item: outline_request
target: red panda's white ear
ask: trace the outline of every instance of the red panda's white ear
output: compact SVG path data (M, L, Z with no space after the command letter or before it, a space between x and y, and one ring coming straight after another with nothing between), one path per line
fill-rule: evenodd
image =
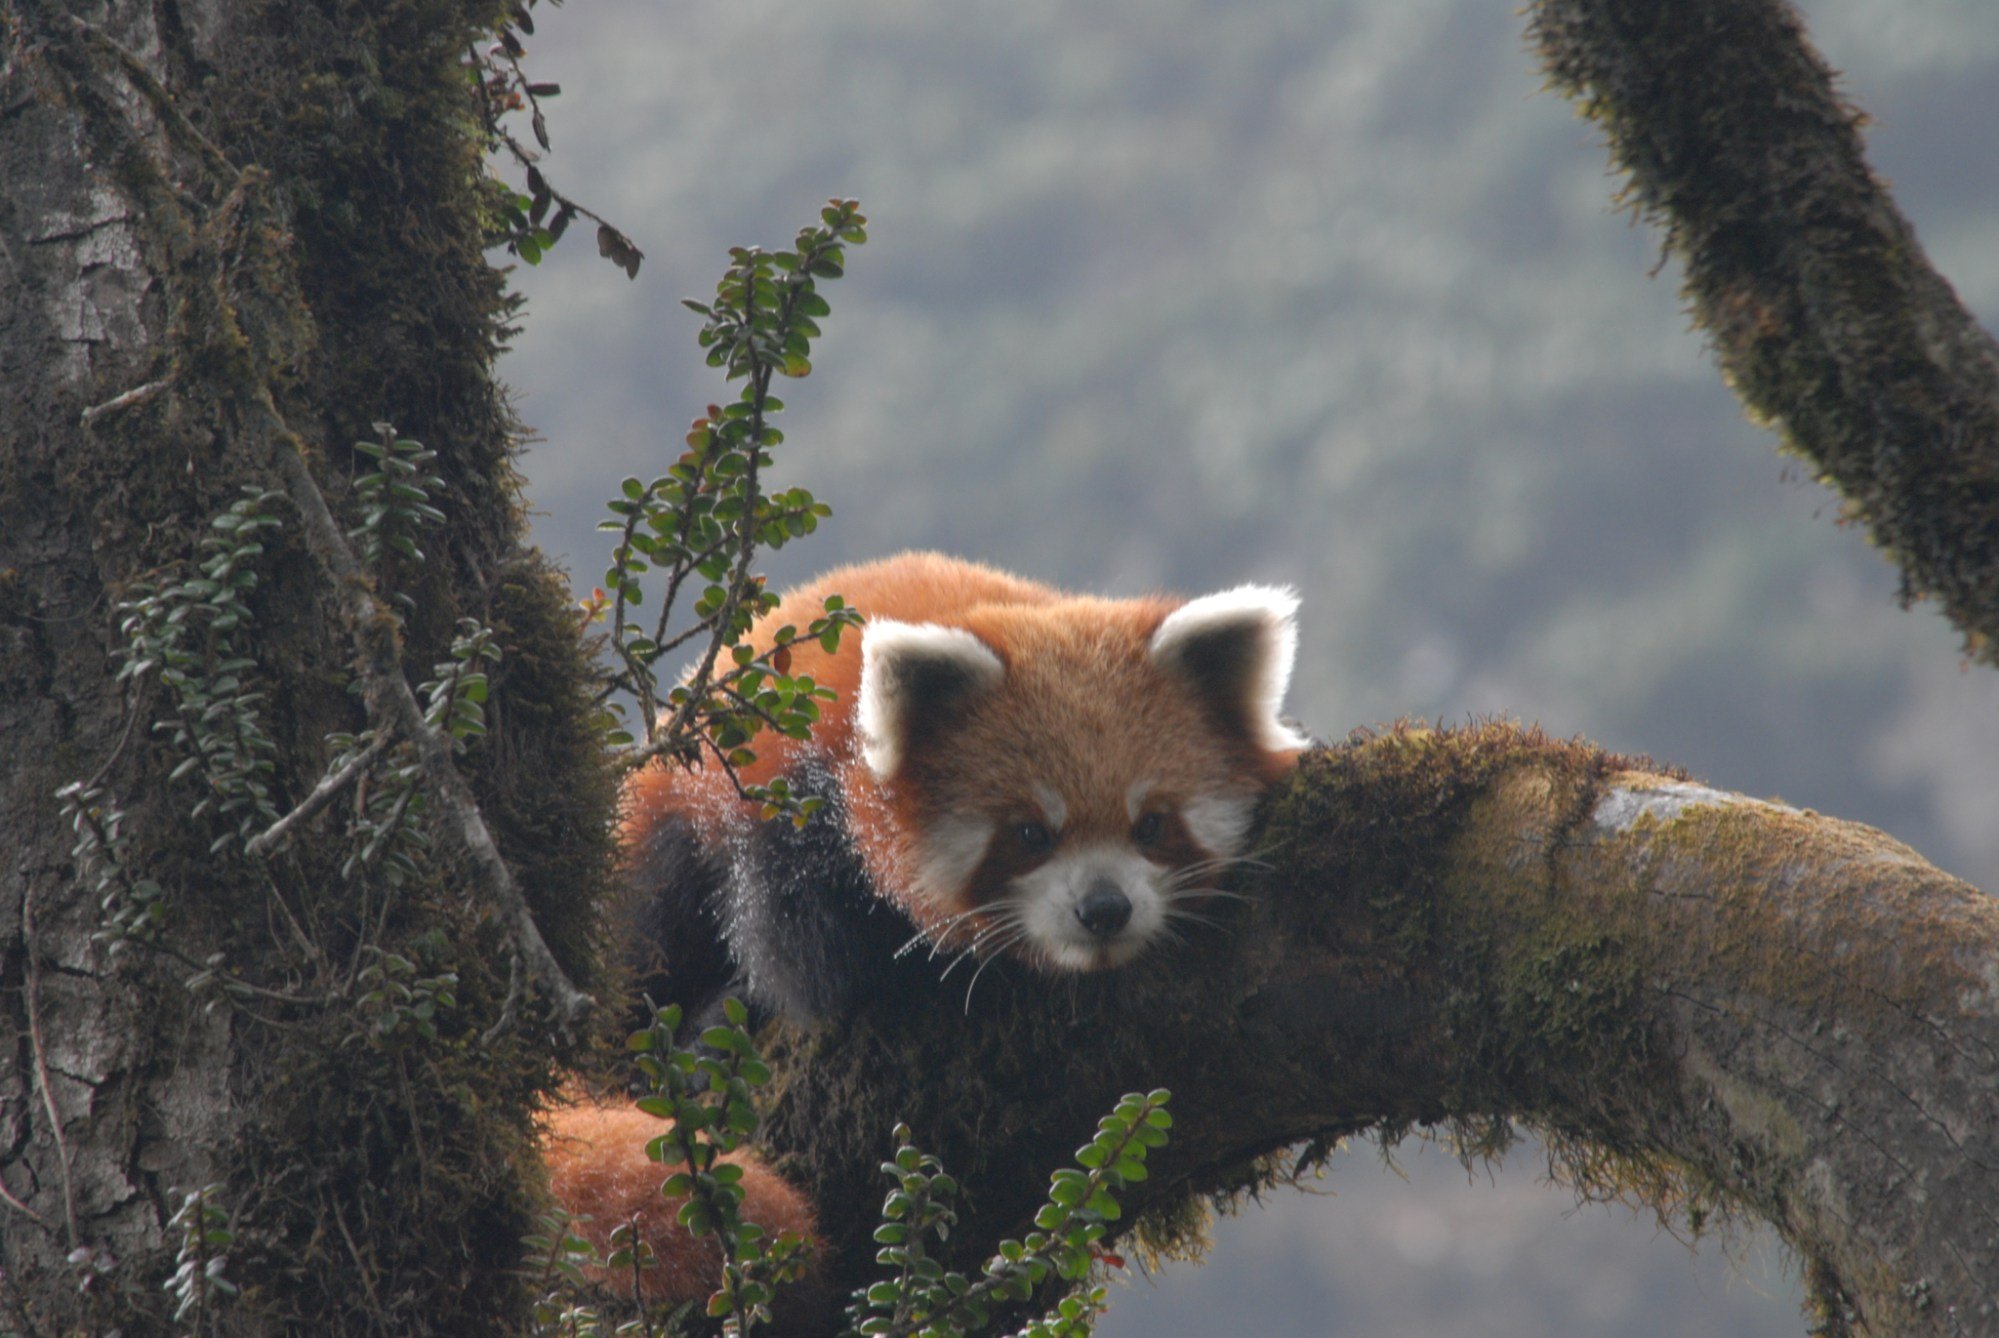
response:
M862 641L862 669L856 713L863 759L878 778L887 781L901 768L913 737L970 695L995 688L1005 676L1004 664L988 646L968 631L931 624L914 624L876 618L865 623Z
M1300 600L1290 588L1246 585L1193 600L1168 615L1153 635L1149 648L1150 659L1164 671L1190 679L1198 692L1232 720L1239 721L1259 746L1273 753L1304 748L1310 742L1283 722L1279 715L1295 659L1297 640L1295 617Z

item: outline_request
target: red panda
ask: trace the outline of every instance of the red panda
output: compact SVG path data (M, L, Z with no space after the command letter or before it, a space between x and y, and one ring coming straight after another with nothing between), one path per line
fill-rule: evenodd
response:
M805 628L835 592L867 618L830 656L809 639L792 643L789 671L835 689L837 698L807 741L761 736L746 783L784 778L794 791L826 798L828 810L802 827L762 820L718 769L654 766L628 782L623 838L634 899L627 931L638 985L655 1003L680 1002L692 1017L726 993L805 1022L835 1017L862 1002L936 990L942 954L1011 964L1022 973L1097 972L1130 962L1196 918L1217 877L1242 856L1258 800L1289 770L1306 741L1279 717L1295 653L1294 594L1253 584L1192 600L1078 597L948 556L913 553L835 571L785 596L751 633L759 653L772 650L778 627ZM663 1266L640 1283L652 1299L694 1300L713 1287L714 1257L677 1228L642 1145L659 1127L639 1112L580 1105L554 1114L546 1147L557 1201L594 1218L599 1235L636 1216ZM763 1170L750 1182L744 1217L771 1228L810 1222L810 1208L780 1179Z
M629 783L624 841L639 888L631 937L648 954L640 980L656 1000L689 1006L733 989L758 1006L803 1019L837 1015L865 987L887 985L899 949L927 941L910 976L917 988L936 979L935 953L1003 956L1044 972L1091 972L1127 963L1193 918L1221 869L1241 855L1258 799L1289 770L1306 741L1279 717L1295 653L1295 594L1249 585L1196 599L1075 597L989 568L935 554L912 553L835 571L785 596L751 633L758 652L771 650L777 627L804 628L836 592L868 619L829 656L814 641L793 642L791 668L839 694L807 741L762 736L745 782L783 777L794 790L827 798L833 821L765 824L718 771L655 766Z

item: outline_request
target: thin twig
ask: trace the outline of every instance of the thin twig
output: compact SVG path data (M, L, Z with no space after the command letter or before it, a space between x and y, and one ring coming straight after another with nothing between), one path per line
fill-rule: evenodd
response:
M99 404L88 407L81 412L80 424L88 429L100 418L148 400L171 384L175 377L170 375L135 387Z
M26 962L24 1003L36 1079L49 1120L62 1185L68 1245L73 1252L80 1244L69 1150L53 1095L40 1023L40 954L34 917L34 880L30 879L23 892L22 915L22 935Z
M698 669L686 679L687 698L672 716L662 734L670 739L684 734L710 688L713 669L742 600L756 548L755 504L757 499L764 428L763 418L771 371L770 366L759 361L752 350L752 409L749 436L750 448L744 483L745 509L738 550L723 603L715 615L715 631Z
M510 954L508 991L499 1016L491 1027L481 1034L482 1045L491 1046L512 1026L522 987L523 975L520 955L516 952Z
M338 1199L334 1198L329 1201L337 1227L356 1266L356 1270L368 1297L371 1313L379 1315L384 1313L374 1285L374 1268L368 1257L363 1254L346 1222Z
M266 874L265 885L267 906L274 907L307 959L317 964L323 972L328 968L323 948L307 934L301 921L291 908L276 879ZM270 914L267 910L267 926L275 939L277 935L276 927L270 924Z
M95 792L104 783L129 744L137 722L144 713L150 695L144 684L135 684L118 740L111 752L97 770L79 789L79 795Z
M393 731L383 730L365 750L351 759L338 770L325 777L306 799L245 845L246 854L259 856L271 849L288 834L293 827L308 819L329 803L375 761L394 739Z
M30 1208L7 1189L4 1179L0 1179L0 1200L25 1215L47 1231L53 1231L53 1226L40 1214Z
M417 784L408 784L359 856L358 865L363 870L372 868L401 823L418 790Z
M278 472L302 518L307 545L337 593L354 638L367 708L380 728L392 727L412 744L438 810L441 830L466 859L475 878L565 1027L581 1019L596 1003L570 981L549 949L480 812L475 795L452 759L450 741L429 725L401 669L398 624L391 611L379 601L314 480L299 441L272 403L267 387L258 387L251 401L260 434L266 437Z

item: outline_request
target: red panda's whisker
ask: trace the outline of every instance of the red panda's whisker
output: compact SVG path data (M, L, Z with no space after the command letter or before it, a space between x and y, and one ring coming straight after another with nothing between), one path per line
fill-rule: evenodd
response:
M899 958L911 952L920 944L927 941L931 946L930 957L934 959L938 952L943 950L950 931L963 921L979 913L980 908L975 907L947 918L933 929L920 929L896 951L895 956Z
M962 962L969 958L978 956L975 946L968 946L955 952L939 974L938 978L940 982L949 976L954 969Z
M1230 900L1252 905L1257 899L1251 895L1209 886L1184 887L1177 886L1163 889L1162 898L1169 906L1182 901Z
M939 976L940 981L947 977L956 966L970 956L982 956L989 946L1003 947L1017 940L1025 931L1025 926L1019 923L1020 918L1017 912L1003 912L994 914L991 922L977 931L966 946L956 952ZM1003 931L1017 931L1009 934Z
M1266 870L1271 867L1268 863L1252 856L1218 856L1190 863L1175 871L1175 877L1183 877L1191 873L1200 873L1232 868L1240 868Z
M935 945L931 935L928 930L919 930L893 953L894 958L899 959L909 954L921 944L931 941L934 955Z
M982 955L992 948L1004 946L1018 940L1028 930L1022 908L1008 907L993 914L989 923L974 934L968 946L968 950Z
M996 951L986 956L972 976L968 984L964 1002L964 1011L969 1014L972 996L978 981L985 971L999 957L1000 953ZM1003 949L1027 935L1027 928L1023 924L1014 936L995 946Z

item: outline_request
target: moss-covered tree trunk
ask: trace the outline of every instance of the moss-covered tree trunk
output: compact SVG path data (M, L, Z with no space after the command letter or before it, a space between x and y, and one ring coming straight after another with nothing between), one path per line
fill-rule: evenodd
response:
M1212 930L1112 975L1054 980L1001 965L919 1009L899 1000L823 1031L781 1030L775 1039L778 1094L766 1136L825 1209L835 1279L848 1287L872 1276L870 1226L886 1184L879 1171L897 1117L962 1181L965 1213L946 1246L969 1269L1000 1234L1023 1235L1051 1170L1069 1160L1121 1091L1172 1089L1173 1136L1129 1198L1142 1237L1171 1245L1194 1225L1188 1209L1306 1168L1342 1135L1440 1125L1472 1156L1505 1147L1515 1121L1538 1130L1582 1192L1647 1200L1696 1229L1720 1212L1767 1218L1800 1255L1825 1333L1994 1334L1999 1318L1999 905L1874 830L1711 790L1506 725L1451 732L1404 731L1308 755L1261 833L1269 869Z
M440 805L422 786L400 816L383 810L417 763L398 747L272 854L246 855L238 825L302 800L338 749L326 736L368 728L376 694L355 692L355 608L380 611L372 635L416 684L434 677L462 616L490 626L500 647L482 738L458 758L547 942L572 972L588 975L586 906L602 879L612 794L585 718L587 682L564 592L522 545L511 419L490 372L511 304L483 252L490 198L466 61L502 8L485 0L295 3L284 0L18 0L0 7L0 692L0 1039L0 1330L153 1333L185 1301L182 1324L246 1332L475 1332L513 1312L527 1113L556 1056L531 973L512 970L519 934L450 840L403 833L366 854L364 832ZM436 449L440 522L420 534L423 562L401 557L338 589L310 548L279 455L294 439L340 525L360 518L353 485L380 420ZM271 492L247 623L231 628L200 611L202 540L246 488ZM199 631L179 643L193 687L222 705L206 720L159 664L122 659L120 624L148 594ZM175 777L191 752L171 726L226 744L247 767L231 781L217 753ZM189 1193L211 1186L206 1243L169 1224ZM167 1290L177 1259L216 1264L239 1296L190 1278ZM390 616L389 585L411 597L401 625ZM69 813L56 794L75 781L90 787Z

